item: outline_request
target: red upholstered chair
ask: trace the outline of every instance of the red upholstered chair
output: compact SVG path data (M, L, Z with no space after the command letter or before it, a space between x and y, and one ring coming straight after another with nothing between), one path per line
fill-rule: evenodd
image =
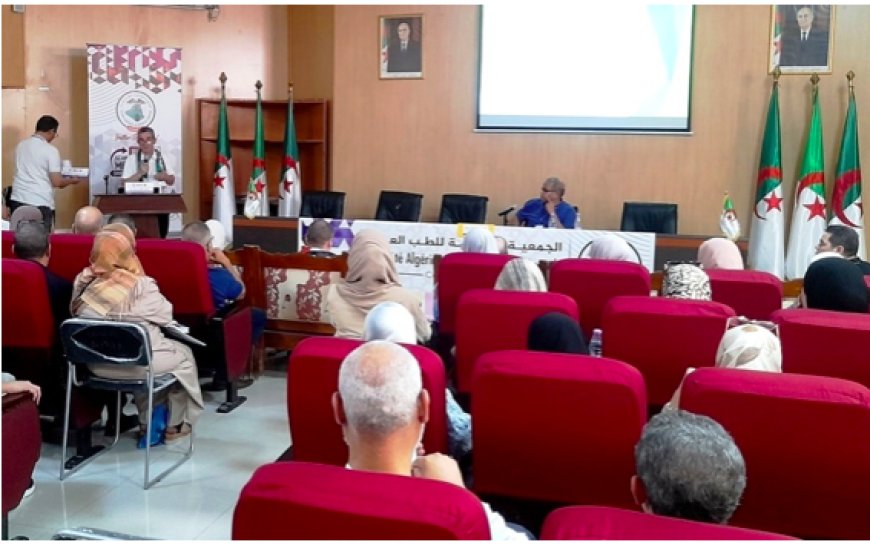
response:
M626 362L635 367L643 374L647 387L648 400L651 406L662 406L670 399L688 367L713 366L718 345L724 333L727 319L735 313L729 306L714 302L671 299L658 297L625 296L612 299L605 308L602 320L603 330L603 355Z
M587 506L574 506L556 509L545 520L540 539L545 540L672 540L782 540L795 539L787 536L725 525L699 522L609 507Z
M781 281L774 275L763 271L714 269L705 271L710 279L713 300L727 305L733 308L736 314L759 320L768 320L771 313L782 308L783 290Z
M843 539L870 539L870 496L867 491L870 480L870 390L854 382L833 378L793 374L779 374L729 369L700 369L687 377L681 391L680 408L714 418L732 435L746 462L747 484L741 503L731 521L737 525L808 538Z
M776 311L771 318L779 325L783 359L783 371L789 373L797 373L835 377L854 381L870 388L870 314L845 313L811 309L788 309Z
M620 361L588 356L513 350L486 353L477 361L472 388L472 406L475 491L482 494L567 504L588 503L633 507L634 503L628 483L635 471L634 449L647 418L646 394L642 375L635 369Z
M454 334L456 327L456 314L460 296L468 290L482 288L493 288L497 278L505 264L516 257L510 255L457 252L445 256L441 259L437 274L439 315L439 333L444 334Z
M480 500L463 488L439 481L371 472L350 470L340 467L298 462L277 462L260 467L242 490L233 515L232 540L239 540L466 540L488 540L490 536L489 525Z
M14 243L14 231L4 230L2 233L2 258L13 258L15 257L12 250L12 247Z
M536 318L548 312L560 312L576 320L578 316L577 304L567 295L556 293L540 292L503 291L491 289L476 289L464 293L459 300L456 327L456 352L457 388L464 393L469 393L471 386L473 369L478 358L485 353L500 350L526 350L529 324Z
M50 235L51 253L48 268L56 274L72 282L83 269L89 266L90 255L93 245L94 235L62 233L54 233Z
M31 261L15 259L2 259L2 342L3 370L14 374L18 379L31 381L45 387L57 337L57 333L49 301L44 273L40 265Z
M346 464L348 457L347 447L342 438L341 429L335 420L331 403L332 394L338 389L338 372L342 361L349 353L362 344L363 341L331 337L309 337L300 342L293 350L289 359L287 387L287 401L289 422L293 443L293 460L339 465ZM445 394L446 383L443 364L437 354L422 346L404 345L415 357L420 364L424 386L430 395L430 412L423 439L423 444L427 453L447 452L447 436Z
M581 315L580 322L587 339L591 337L593 330L601 327L601 317L605 304L615 296L626 295L649 296L651 287L649 271L640 264L620 261L571 258L555 261L550 269L550 291L567 294L575 300Z
M29 393L5 394L2 401L2 518L2 539L7 541L7 513L18 506L30 483L35 465L40 455L41 441L39 414L35 403Z

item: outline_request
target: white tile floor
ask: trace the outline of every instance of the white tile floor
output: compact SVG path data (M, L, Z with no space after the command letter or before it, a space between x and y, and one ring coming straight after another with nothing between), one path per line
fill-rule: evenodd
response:
M240 491L255 469L278 458L290 444L286 407L286 374L269 372L242 392L249 400L230 414L215 413L225 394L205 392L206 410L195 428L195 449L192 458L147 491L142 489L144 452L135 448L134 431L124 434L116 447L61 483L58 478L61 447L45 443L34 474L37 490L9 515L10 536L22 535L39 540L49 539L60 529L85 526L143 537L180 540L230 540L232 515ZM186 439L169 446L158 446L151 454L186 448ZM94 432L94 441L102 440L102 433Z

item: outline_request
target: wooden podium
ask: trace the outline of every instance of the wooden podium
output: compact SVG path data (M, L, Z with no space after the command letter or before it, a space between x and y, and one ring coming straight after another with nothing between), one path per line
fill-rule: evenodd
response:
M95 195L93 205L107 215L119 213L124 213L132 215L137 227L137 238L159 238L158 216L163 214L188 212L180 194L160 194L150 195L146 194L138 195L117 194L119 195Z

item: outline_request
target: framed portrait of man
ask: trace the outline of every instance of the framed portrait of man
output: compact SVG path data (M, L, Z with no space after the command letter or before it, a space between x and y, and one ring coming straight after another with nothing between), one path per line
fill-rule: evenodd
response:
M772 72L778 66L783 74L832 73L834 21L834 5L773 5L771 20L769 72Z
M422 14L412 15L381 16L379 21L380 67L380 79L418 79L423 77L422 45L423 41L423 18Z

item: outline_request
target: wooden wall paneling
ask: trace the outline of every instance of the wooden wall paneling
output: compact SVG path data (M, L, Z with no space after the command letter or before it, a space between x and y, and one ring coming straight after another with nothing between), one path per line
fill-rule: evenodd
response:
M2 89L23 89L26 83L25 54L25 29L24 24L25 14L12 12L12 5L2 5L2 44Z

